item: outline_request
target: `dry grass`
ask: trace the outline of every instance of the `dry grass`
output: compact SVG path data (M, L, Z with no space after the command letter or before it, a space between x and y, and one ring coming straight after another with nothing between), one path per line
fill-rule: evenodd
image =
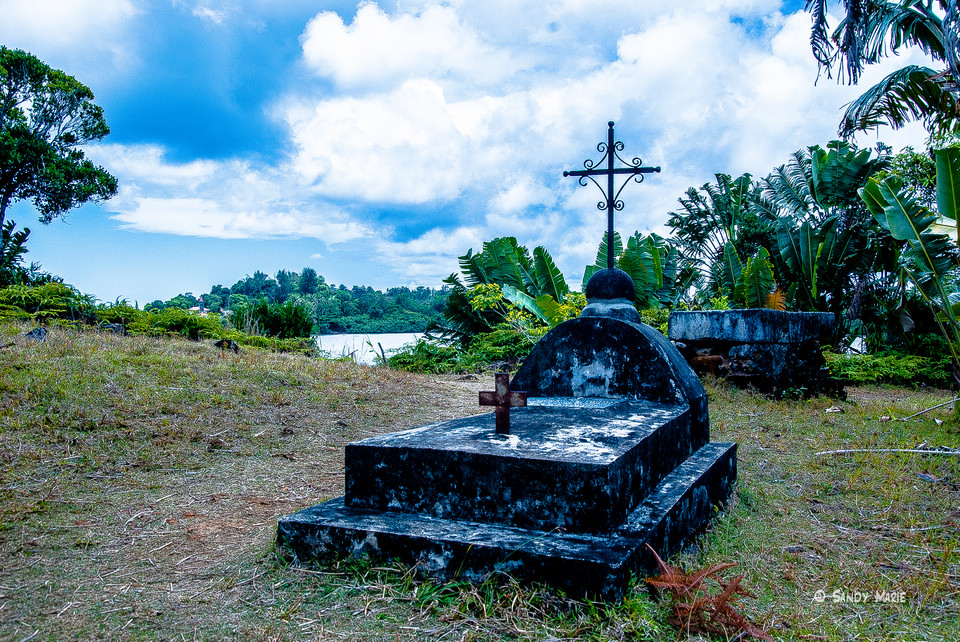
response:
M24 327L7 327L1 343L16 342L0 352L0 595L0 638L20 639L39 631L39 639L90 638L191 635L195 631L245 631L256 639L260 634L248 603L264 573L277 572L270 551L278 516L343 493L343 444L362 437L472 412L473 393L464 385L380 369L249 350L237 357L201 343L53 330L42 345L19 337Z
M476 392L482 384L249 350L238 356L220 353L209 344L53 330L42 345L23 340L24 326L0 325L0 365L0 640L107 639L675 639L665 611L640 589L616 606L572 602L548 590L521 588L507 581L477 587L420 582L404 569L350 563L322 570L286 567L272 552L277 517L343 492L343 444L370 435L477 412ZM747 615L777 636L810 639L898 638L960 639L957 579L960 572L960 458L907 455L815 456L816 451L848 447L955 446L957 433L932 421L941 410L911 422L879 421L881 416L901 417L949 398L946 392L872 388L851 391L850 401L771 402L751 394L710 386L713 438L740 442L740 483L732 505L695 549L673 561L688 568L734 561L756 600L748 600ZM883 590L906 592L904 604L832 603L832 593ZM823 603L813 600L819 589L829 596ZM845 413L826 413L835 404Z

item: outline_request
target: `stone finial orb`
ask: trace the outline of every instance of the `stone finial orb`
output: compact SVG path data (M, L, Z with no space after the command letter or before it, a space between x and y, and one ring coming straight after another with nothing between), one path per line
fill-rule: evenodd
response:
M635 287L632 278L624 271L617 268L605 268L594 273L589 280L585 290L585 294L588 301L626 299L630 301L634 298Z
M633 280L625 271L615 268L607 268L595 272L589 280L585 289L585 295L589 304L581 311L580 317L610 317L637 324L642 322L639 314L633 306L635 288Z

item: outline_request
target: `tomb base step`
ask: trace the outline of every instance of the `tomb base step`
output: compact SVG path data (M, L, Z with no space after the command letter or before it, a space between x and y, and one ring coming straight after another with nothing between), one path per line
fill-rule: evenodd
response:
M586 595L619 600L628 586L632 574L643 577L656 573L655 561L644 546L647 542L664 559L703 528L717 506L727 503L736 477L736 443L712 443L705 445L669 474L619 528L608 534L584 534L537 530L432 517L423 515L347 507L340 498L288 515L278 521L278 544L290 553L295 563L306 564L338 556L353 555L399 560L441 580L459 578L478 583L495 573L506 573L520 580L546 583L578 596Z

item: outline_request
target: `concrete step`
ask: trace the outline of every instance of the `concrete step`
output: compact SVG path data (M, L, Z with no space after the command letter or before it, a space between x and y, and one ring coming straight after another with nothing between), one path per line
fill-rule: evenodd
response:
M427 515L345 506L342 497L279 519L277 542L297 563L308 564L346 554L399 560L441 580L460 578L476 583L499 573L507 573L520 580L549 583L572 595L619 599L630 583L631 573L643 578L655 573L654 561L643 545L648 542L664 559L677 550L690 535L701 530L716 509L727 501L736 477L736 443L713 443L705 445L669 474L621 524L605 533L571 533L560 528L534 529L435 517Z

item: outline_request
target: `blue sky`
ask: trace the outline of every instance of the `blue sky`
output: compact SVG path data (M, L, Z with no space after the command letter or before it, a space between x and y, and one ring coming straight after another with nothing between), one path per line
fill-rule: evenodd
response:
M349 2L282 0L0 0L0 44L29 51L91 86L113 132L85 152L119 178L121 192L106 204L85 206L45 227L27 203L17 204L10 217L32 230L27 258L105 302L121 298L142 303L234 283L248 273L312 267L334 284L434 286L457 268L456 257L496 236L512 235L529 247L545 245L573 285L578 283L604 231L605 214L595 209L600 192L560 176L564 169L579 169L606 134L606 122L613 119L626 156L664 168L624 191L618 231L659 231L685 189L711 181L714 172L766 174L796 149L833 139L842 107L861 91L820 79L808 46L809 20L798 0L685 0L671 3L600 0L412 0ZM879 136L896 148L925 143L922 129L913 127ZM909 52L864 75L864 85L923 55Z

